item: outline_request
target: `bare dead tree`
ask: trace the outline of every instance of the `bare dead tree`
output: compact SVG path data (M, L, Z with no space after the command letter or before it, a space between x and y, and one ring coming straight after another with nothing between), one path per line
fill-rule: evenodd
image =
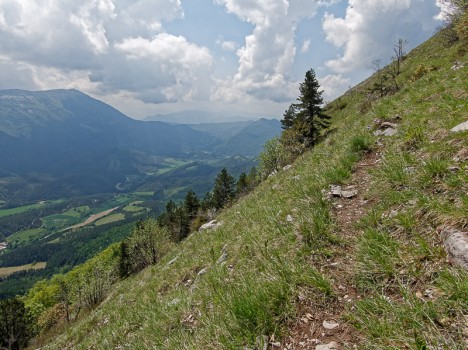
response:
M401 71L401 63L404 59L406 54L405 47L409 44L408 40L407 40L400 38L395 42L394 47L394 51L395 55L391 58L395 61L396 65L395 70L395 75L399 75Z

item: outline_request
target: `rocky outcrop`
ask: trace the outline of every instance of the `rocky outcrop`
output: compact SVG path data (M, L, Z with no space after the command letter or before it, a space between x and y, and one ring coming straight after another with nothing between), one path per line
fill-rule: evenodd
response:
M213 220L203 225L199 228L198 232L202 232L208 230L214 230L221 226L222 224L222 222L218 222L217 220Z

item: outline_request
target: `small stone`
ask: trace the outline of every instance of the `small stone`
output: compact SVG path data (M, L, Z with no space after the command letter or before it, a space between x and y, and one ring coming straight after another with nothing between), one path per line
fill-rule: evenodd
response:
M450 319L446 318L440 318L442 319L437 319L437 323L442 326L445 327L449 326L450 324Z
M356 190L347 190L345 191L341 191L341 196L344 198L351 198L355 197L358 193L358 191Z
M323 321L323 327L328 330L332 330L340 326L339 325L339 324L332 321L325 321L327 320Z
M453 132L457 132L464 131L468 130L468 121L466 121L454 127L449 131Z
M202 276L200 275L204 275L207 271L206 267L205 269L204 267L203 269L199 271L197 275Z
M459 62L461 61L456 61L452 67L450 68L455 71L456 71L464 67L463 63Z
M341 186L335 185L331 185L330 188L330 193L333 197L334 196L340 197L342 192L342 190Z
M411 174L415 172L416 170L416 168L414 167L406 167L403 169L404 173L409 174Z
M288 214L286 218L286 221L290 223L291 223L295 220L294 219L291 215Z
M274 342L270 343L271 346L275 348L279 348L281 347L281 343L279 342Z
M327 344L316 345L315 350L338 350L339 348L339 344L333 341Z
M397 130L395 128L389 127L383 130L378 130L373 133L375 137L376 136L394 136L397 132Z
M444 226L439 229L449 262L454 265L464 268L466 270L468 270L468 232L459 230L455 228L448 226Z
M283 167L283 170L286 171L292 168L292 165L287 165Z

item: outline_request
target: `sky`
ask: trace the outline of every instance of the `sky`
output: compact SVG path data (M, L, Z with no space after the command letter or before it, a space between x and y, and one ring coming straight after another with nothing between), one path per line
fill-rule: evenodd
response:
M308 69L314 69L322 88L325 101L331 101L371 74L373 59L381 59L383 64L391 61L395 41L400 38L408 40L407 50L415 47L433 35L443 23L443 0L161 0L0 0L0 89L46 90L51 89L77 89L109 104L131 117L138 119L151 115L191 110L211 111L223 116L231 115L281 118L285 110L298 96L298 87Z

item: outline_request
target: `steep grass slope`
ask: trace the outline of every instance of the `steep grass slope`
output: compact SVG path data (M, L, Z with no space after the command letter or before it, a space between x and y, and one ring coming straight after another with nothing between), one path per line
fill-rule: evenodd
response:
M382 98L371 97L368 90L379 78L374 76L329 105L328 112L334 117L333 130L325 141L296 161L292 168L269 178L252 193L218 216L222 224L218 229L193 234L166 255L159 264L119 283L108 298L96 309L71 326L44 348L52 349L219 349L262 348L267 340L273 346L314 349L316 343L297 342L294 338L306 309L337 317L338 329L347 328L347 338L324 329L318 333L322 344L333 339L341 346L375 349L465 349L468 285L468 273L448 264L439 233L441 227L449 226L466 232L468 224L467 168L468 144L467 132L451 133L451 128L467 119L467 68L451 69L455 61L468 64L466 52L461 45L446 46L439 35L410 53L402 65L403 72L398 76L399 92ZM331 184L365 183L359 187L361 204L359 220L345 224L337 210L337 202L323 198ZM396 124L397 134L393 136L374 136L376 118ZM343 302L342 287L350 291L349 301ZM358 168L359 176L353 175Z

